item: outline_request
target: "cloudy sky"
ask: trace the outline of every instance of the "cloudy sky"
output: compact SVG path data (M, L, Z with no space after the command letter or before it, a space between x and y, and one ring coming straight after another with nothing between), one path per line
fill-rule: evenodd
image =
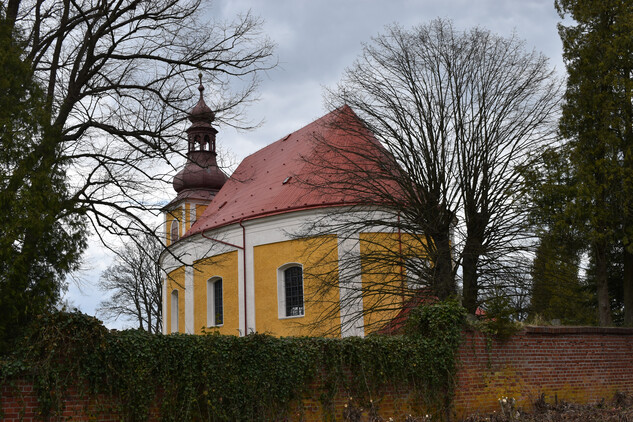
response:
M407 28L426 23L437 17L451 19L458 30L481 26L506 37L515 32L518 37L525 40L527 48L543 52L563 77L564 67L561 57L561 43L555 27L560 20L554 8L552 0L311 0L215 0L207 9L213 19L230 19L249 10L263 20L263 32L277 44L276 54L280 65L262 76L259 101L247 109L250 120L264 122L255 131L242 133L220 127L218 144L238 160L300 128L326 113L322 97L323 87L336 85L344 70L361 53L362 43L371 42L372 37L382 32L385 26L395 23ZM86 270L79 285L73 282L66 296L70 304L93 316L103 294L94 287L100 273L109 265L111 258L94 240L86 256ZM105 324L117 328L125 327L124 323Z
M240 134L221 132L219 141L240 158L296 130L324 114L322 87L335 85L346 67L352 64L361 51L362 43L371 42L372 37L382 32L386 25L397 23L406 28L426 23L437 17L452 19L456 29L466 29L475 26L482 26L500 35L509 36L514 32L525 41L528 48L543 52L562 73L564 68L561 58L561 45L556 26L559 19L552 0L348 0L225 0L215 3L213 10L228 18L249 9L264 20L264 31L276 43L279 66L264 76L261 86L261 100L248 110L254 120L264 119L264 124L255 132Z

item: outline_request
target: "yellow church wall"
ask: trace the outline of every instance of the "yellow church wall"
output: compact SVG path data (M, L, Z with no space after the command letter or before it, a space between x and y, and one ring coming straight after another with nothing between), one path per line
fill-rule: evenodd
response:
M223 325L212 328L223 334L237 335L239 326L238 265L238 253L234 251L203 259L195 262L194 263L194 332L198 334L202 333L202 327L207 327L207 312L208 308L207 299L207 281L213 277L222 277L223 301Z
M409 298L411 293L408 291L405 264L402 260L408 257L419 257L423 254L422 241L418 238L406 234L390 233L361 233L359 237L360 241L361 265L363 292L363 302L365 330L365 335L375 331L394 318L401 309L404 302Z
M193 224L196 221L200 218L206 209L208 205L184 203L185 211L184 216L185 227L185 231L189 230ZM166 213L166 246L168 246L172 243L171 234L171 224L175 219L182 220L182 205ZM184 235L182 225L179 224L179 238ZM195 221L191 217L191 210L195 208Z
M191 226L191 216L190 212L192 204L186 203L185 204L185 232L188 231Z
M253 250L254 280L247 280L254 287L256 330L277 336L326 335L340 336L340 299L338 285L338 242L335 235L316 238L285 241L255 246ZM420 239L394 233L360 233L361 281L363 286L364 330L365 335L379 329L387 322L393 319L402 308L402 304L412 296L408 289L405 265L399 257L421 257ZM199 334L207 324L208 299L207 282L211 277L221 277L223 281L223 325L211 328L222 334L233 335L239 334L239 314L240 308L238 251L227 253L194 261L193 280L194 285L193 304L193 331ZM304 299L305 315L297 317L279 317L278 268L291 263L300 264L304 270ZM175 288L179 293L179 332L185 332L185 280L183 268L171 272L167 287L165 326L167 333L171 332L171 293ZM321 276L317 281L315 274L327 274L332 286L329 290L315 293L322 284Z
M200 218L206 209L207 207L207 205L196 204L196 221Z
M339 297L338 289L328 292L325 297L321 298L322 302L318 303L311 301L308 292L314 290L314 285L317 281L306 272L316 268L324 272L334 272L338 271L336 260L337 248L337 241L335 236L326 236L318 239L318 247L314 247L314 240L293 240L257 246L254 248L255 298L255 314L257 331L278 336L294 336L314 334L321 334L312 330L328 306L336 306L331 318L319 325L319 330L330 335L340 336L340 314L338 309ZM297 263L302 265L304 269L304 316L299 317L279 318L278 299L278 268L288 263Z
M403 301L403 284L404 278L401 271L401 267L398 262L394 262L393 252L398 251L399 247L397 235L382 233L360 233L361 277L363 288L363 301L365 332L367 334L380 328L388 321L396 316Z
M172 333L171 320L171 295L174 290L178 290L178 324L179 332L184 332L185 328L185 281L184 268L182 267L173 271L168 274L166 284L167 284L166 311L166 318L165 318L167 333Z

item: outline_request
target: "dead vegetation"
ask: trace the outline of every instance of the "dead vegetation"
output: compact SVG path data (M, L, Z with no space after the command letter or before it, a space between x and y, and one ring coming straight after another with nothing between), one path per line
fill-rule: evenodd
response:
M622 393L616 393L611 401L602 400L598 403L582 405L561 401L555 404L546 403L544 394L534 403L534 410L528 413L514 407L514 402L500 400L500 410L486 415L472 415L463 420L463 422L530 422L534 421L545 422L633 422L633 397Z

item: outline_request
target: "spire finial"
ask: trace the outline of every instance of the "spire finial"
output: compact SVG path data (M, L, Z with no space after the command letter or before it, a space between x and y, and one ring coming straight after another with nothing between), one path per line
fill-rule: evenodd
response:
M202 72L199 72L198 76L199 78L199 85L198 89L200 93L200 99L204 98L203 97L203 92L205 88L204 87L202 83Z
M198 73L199 81L199 85L198 89L200 93L198 103L194 107L189 114L189 119L192 123L199 122L206 122L207 125L214 120L215 115L211 109L205 104L203 92L205 89L202 83L202 72Z

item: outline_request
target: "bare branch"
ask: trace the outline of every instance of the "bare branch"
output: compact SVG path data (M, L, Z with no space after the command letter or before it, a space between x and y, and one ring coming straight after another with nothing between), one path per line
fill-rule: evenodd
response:
M316 272L310 275L321 281L314 297L327 297L327 291L347 284L357 286L355 293L345 296L363 303L356 318L364 318L364 325L385 323L379 315L391 315L405 303L416 298L421 287L441 298L458 294L457 283L463 275L463 303L473 314L486 298L504 289L507 293L519 284L527 285L520 273L529 271L525 259L520 259L528 249L530 238L520 197L522 182L521 167L529 165L531 153L553 142L561 87L545 57L538 53L526 51L523 43L515 37L503 38L480 28L462 32L455 30L450 21L436 20L408 31L394 25L364 46L362 54L346 72L337 87L327 91L327 102L344 116L351 107L360 119L350 125L350 119L337 119L336 128L356 138L364 138L376 148L359 148L357 144L342 145L315 138L321 152L305 159L322 178L311 177L303 183L332 195L348 195L353 206L336 211L305 228L301 235L318 237L333 232L359 242L361 266L341 263L337 274ZM372 241L370 233L388 232L397 244L391 244L383 238ZM524 291L512 293L521 304L525 301ZM328 317L335 317L338 304L332 304ZM351 281L363 278L360 284Z

